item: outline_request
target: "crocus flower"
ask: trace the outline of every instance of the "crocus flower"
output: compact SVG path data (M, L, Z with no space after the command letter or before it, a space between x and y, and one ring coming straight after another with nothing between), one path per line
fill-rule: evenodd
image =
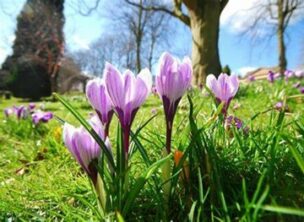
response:
M238 118L234 116L228 116L226 119L226 123L225 121L226 126L230 127L230 126L234 125L237 129L241 129L243 126L243 122Z
M14 106L13 108L15 113L18 120L21 119L25 119L28 115L28 113L29 115L28 110L25 106L21 105L22 106Z
M280 78L281 76L282 75L278 72L274 74L274 78L275 80Z
M70 152L83 169L92 180L94 184L96 184L98 171L93 161L98 161L101 154L101 149L97 143L94 139L88 132L85 128L81 127L76 128L68 123L65 123L63 129L63 139L66 146ZM105 140L104 133L101 123L96 121L93 116L89 122L101 139Z
M254 75L250 75L248 78L248 79L250 82L254 82L255 80L255 76Z
M276 108L274 109L280 110L278 111L282 110L283 106L283 102L281 101L280 101L276 103L274 107Z
M10 107L4 109L4 114L7 118L11 115L14 114L14 109Z
M225 117L226 116L229 105L231 101L237 92L239 87L239 82L238 77L234 75L230 76L224 73L223 73L219 75L218 79L212 74L208 75L206 80L206 84L208 88L212 91L215 97L218 104L222 103L223 101L224 105L222 111Z
M151 90L154 95L157 95L157 90L155 85L153 85L152 88L152 90Z
M157 113L157 109L156 108L152 108L151 110L151 114L156 115Z
M35 109L36 105L35 103L29 103L28 107L31 113L34 109Z
M271 69L268 73L268 74L267 78L270 83L273 83L275 79L275 75L273 71L272 73Z
M240 119L234 116L228 116L225 120L225 127L228 131L232 126L236 127L236 129L243 129L243 132L247 134L249 130L249 128L248 127L244 127L243 121Z
M35 112L32 115L32 120L35 125L36 125L40 122L44 122L45 123L49 121L49 120L53 118L53 113L51 112L44 112L39 110Z
M294 89L295 88L299 88L301 84L300 82L297 82L293 84Z
M159 95L163 102L164 109L166 121L166 128L167 132L166 139L166 145L167 153L171 153L171 145L172 127L175 114L179 103L183 95L190 86L191 85L192 71L192 66L190 58L185 58L182 62L177 59L173 57L168 53L163 53L159 61L159 65L158 70L156 77L156 85L157 91Z
M294 72L290 70L285 70L284 74L286 82L287 80L288 82L288 79L293 77L294 76Z
M131 127L132 123L137 112L139 108L143 103L149 94L151 90L152 86L152 77L150 71L147 69L143 69L136 77L130 70L126 70L123 75L112 65L110 63L106 63L104 72L105 82L106 87L108 94L111 99L114 109L117 115L121 125L123 133L124 148L126 157L127 157L129 148L129 139Z
M97 79L99 78L92 80L91 80L87 83L86 90L86 94L88 99L92 106L95 110L100 120L104 126L105 128L105 135L108 136L109 130L109 126L114 112L112 108L112 103L110 98L107 92L104 81L103 79Z
M304 94L304 87L302 87L304 86L300 87L299 91L300 91L301 94Z
M304 77L304 70L297 70L296 72L295 70L295 75L297 78L301 78Z

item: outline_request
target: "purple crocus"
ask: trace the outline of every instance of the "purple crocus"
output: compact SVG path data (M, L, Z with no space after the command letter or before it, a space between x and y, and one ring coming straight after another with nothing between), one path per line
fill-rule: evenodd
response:
M243 121L240 119L234 116L230 116L232 115L228 116L225 120L225 127L228 131L232 126L236 127L236 129L243 129L243 132L247 134L249 130L249 128L248 127L244 127Z
M63 139L65 144L69 151L91 179L96 186L98 172L96 167L94 161L98 161L101 154L101 150L99 146L92 136L88 132L85 128L81 127L76 128L68 123L65 123L63 129ZM101 122L98 123L96 118L93 117L89 122L101 139L105 141L104 133Z
M14 106L13 108L15 113L18 120L27 118L27 117L29 114L29 112L27 108L23 105L19 106Z
M218 79L212 74L208 75L206 80L206 84L208 88L212 91L215 97L218 104L222 103L223 101L224 105L222 111L224 115L224 117L226 117L228 108L231 101L237 92L239 87L239 82L238 77L234 75L230 76L224 73L223 73L219 75Z
M32 115L32 120L35 125L36 125L40 122L44 122L45 123L49 121L49 120L53 118L53 113L51 112L44 112L39 110L35 112Z
M278 72L274 74L274 78L275 80L281 78L281 74Z
M285 104L281 101L277 102L274 106L274 110L275 109L279 111L289 112L289 108L287 104L285 102Z
M30 112L33 112L36 106L36 104L34 103L29 103L28 107Z
M283 108L283 103L284 102L280 101L276 103L274 107L275 109L281 111Z
M275 73L270 70L268 73L267 78L270 83L273 83L275 79Z
M163 102L164 109L166 121L166 129L167 133L166 138L166 147L167 153L171 153L171 143L172 129L174 117L179 103L183 95L190 86L191 85L192 71L192 64L190 59L186 57L182 62L177 59L173 57L168 53L163 53L159 61L159 65L158 70L156 77L156 88L159 95Z
M123 133L124 148L126 159L128 154L129 148L129 139L131 127L132 123L137 112L139 108L143 103L146 99L150 92L152 87L152 77L150 71L147 69L143 69L136 77L130 70L126 70L123 75L112 65L110 63L106 63L104 73L106 89L111 100L115 111L117 115L121 125Z
M248 79L250 82L254 82L256 80L254 75L250 75L248 78Z
M300 93L303 94L304 94L304 87L303 86L299 88Z
M14 109L10 107L4 109L4 114L7 119L10 115L14 114Z
M293 84L294 89L295 88L299 88L301 85L301 83L299 82L297 82Z
M151 90L154 95L157 95L157 90L155 85L152 85L152 90Z
M100 120L104 126L105 135L108 136L109 132L109 126L114 112L113 109L111 100L106 89L106 87L103 79L96 78L98 79L91 80L87 83L86 90L86 94L89 101L92 106L95 110Z
M294 76L294 72L290 70L285 70L284 74L286 82L287 80L288 82L288 79L292 78Z
M297 70L296 72L295 70L295 75L297 78L301 78L304 77L304 70Z

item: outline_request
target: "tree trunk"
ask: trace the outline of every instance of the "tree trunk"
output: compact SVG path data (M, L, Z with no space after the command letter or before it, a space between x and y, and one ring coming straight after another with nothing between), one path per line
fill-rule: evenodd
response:
M283 11L283 0L278 0L277 4L278 8L278 26L277 33L278 41L279 59L279 70L282 75L286 69L287 65L286 54L286 48L284 40L284 23L285 17Z
M143 34L142 29L142 25L143 9L141 8L139 8L138 17L138 21L136 35L136 63L137 73L139 73L141 69L141 47ZM142 5L142 0L140 0L140 5Z
M154 48L156 41L156 40L155 36L152 36L151 41L150 50L148 60L148 64L149 70L152 70L152 63L154 52Z
M221 73L221 67L219 55L218 50L219 28L219 22L221 11L221 7L219 1L197 1L197 7L190 8L188 7L190 19L192 36L192 52L193 74L193 84L198 86L204 84L207 75L211 73L217 76Z
M57 78L58 80L58 75L56 74L57 75L52 75L50 79L51 87L51 92L57 92L58 90L58 86L57 81L58 83Z

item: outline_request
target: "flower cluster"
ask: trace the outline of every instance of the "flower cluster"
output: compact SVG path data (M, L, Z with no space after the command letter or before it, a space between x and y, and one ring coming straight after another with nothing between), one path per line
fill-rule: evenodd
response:
M137 133L131 134L132 125L140 108L151 92L159 97L162 102L166 126L165 157L157 162L149 168L149 176L155 170L160 168L162 182L166 182L162 189L165 201L169 200L171 189L170 175L172 167L171 162L166 160L174 157L175 167L182 167L183 176L179 179L187 184L190 180L190 169L182 151L174 150L171 145L174 120L180 102L185 93L191 88L192 74L192 66L190 58L180 60L167 53L163 53L159 60L158 66L155 77L155 83L152 82L152 75L148 69L143 69L136 75L129 70L121 72L112 64L106 62L102 78L97 78L89 81L86 87L86 96L94 111L87 124L78 116L84 126L75 127L65 122L63 129L63 138L65 145L92 182L101 204L102 208L106 211L116 210L121 211L122 206L129 193L135 198L136 194L129 188L134 184L129 184L130 160L134 150L130 139L131 135L134 147L139 149L140 143L137 139ZM239 118L227 115L229 107L239 88L239 80L237 76L223 73L216 78L213 74L208 75L206 82L207 90L213 94L217 105L223 109L215 115L225 118L218 118L226 129L233 129L242 130L245 134L249 130ZM113 152L109 141L110 126L113 115L117 117L120 127L117 132L116 152ZM148 177L142 178L136 182L137 189L143 186ZM151 109L152 114L158 113L158 109ZM238 109L240 105L236 104L233 109ZM141 152L145 153L141 146ZM112 153L116 154L115 159ZM184 161L181 166L180 161Z
M152 89L152 75L148 69L142 69L138 75L134 75L130 70L126 70L123 74L110 63L106 63L102 79L94 79L88 82L86 89L86 95L96 114L90 121L93 128L104 142L108 141L110 123L114 112L115 113L121 125L123 141L123 152L125 156L126 164L128 159L131 128L134 119L140 107L145 101L152 90L159 95L163 102L167 128L167 140L166 145L167 153L171 153L171 139L173 122L177 107L183 95L189 87L191 83L192 71L192 65L190 59L186 57L182 62L173 57L168 53L164 53L161 57L159 63L159 67L156 76L156 83ZM96 170L91 163L98 159L101 154L99 146L84 128L76 128L66 123L64 127L63 139L71 153L89 176L96 183Z
M10 116L14 116L19 120L24 119L31 118L33 123L36 125L41 122L45 123L49 121L49 120L53 118L53 116L52 112L45 112L39 109L36 109L36 104L32 103L31 102L28 106L20 105L22 106L17 106L9 107L4 109L4 114L6 118L9 118Z
M283 74L282 75L279 73L274 73L273 71L269 70L268 72L267 79L270 83L274 83L275 80L281 77L285 77L284 78L287 83L289 79L294 78L299 78L299 79L304 77L304 70L298 70L294 71L290 70L285 70Z

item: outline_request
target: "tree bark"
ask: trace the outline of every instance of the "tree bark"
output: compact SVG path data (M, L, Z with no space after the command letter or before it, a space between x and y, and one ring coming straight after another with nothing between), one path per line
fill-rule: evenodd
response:
M143 33L142 28L143 10L142 8L138 8L139 12L138 13L138 21L136 35L136 61L137 73L139 73L141 69L141 49ZM142 5L142 0L140 0L140 3L138 4Z
M187 5L188 11L189 9L190 24L192 35L192 52L193 74L193 84L198 86L204 84L206 79L206 76L211 73L217 76L221 73L221 67L218 49L219 31L219 23L220 15L222 10L221 6L220 1L213 1L207 0L205 1L197 1L196 4L192 4Z
M58 74L57 74L53 76L52 75L50 79L51 87L51 92L57 92L58 90Z
M219 21L221 13L225 7L229 0L173 0L173 11L163 6L151 5L146 7L131 0L124 0L130 4L145 10L160 11L168 14L178 19L191 29L192 35L192 48L193 80L193 84L199 86L205 83L206 77L208 74L212 73L217 76L221 73L221 67L218 49L219 31ZM188 9L188 14L183 13L183 5Z
M278 0L277 4L278 10L278 25L277 34L278 40L279 58L279 70L282 75L286 69L287 65L286 54L286 48L284 38L284 24L285 16L283 10L283 0Z

